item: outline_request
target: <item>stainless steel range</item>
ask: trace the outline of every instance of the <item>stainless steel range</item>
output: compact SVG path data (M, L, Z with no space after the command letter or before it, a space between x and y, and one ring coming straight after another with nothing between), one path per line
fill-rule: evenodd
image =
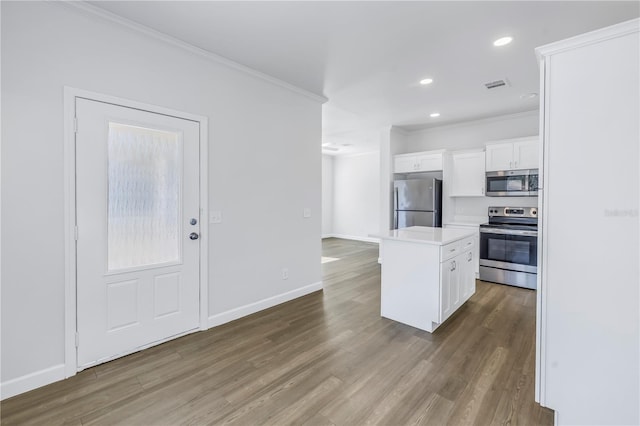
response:
M489 207L489 223L480 225L480 241L479 278L482 280L532 289L536 289L537 263L537 207Z

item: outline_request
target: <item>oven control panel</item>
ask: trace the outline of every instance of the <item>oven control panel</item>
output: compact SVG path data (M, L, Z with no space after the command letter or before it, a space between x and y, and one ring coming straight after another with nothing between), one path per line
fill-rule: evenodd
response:
M488 209L489 217L514 217L533 218L537 218L537 207L489 207Z

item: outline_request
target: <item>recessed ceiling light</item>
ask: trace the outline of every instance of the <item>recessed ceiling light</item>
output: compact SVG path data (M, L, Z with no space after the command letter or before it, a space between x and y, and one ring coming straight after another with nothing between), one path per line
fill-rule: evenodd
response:
M508 36L497 39L493 42L494 46L503 46L508 44L512 42L513 38L509 36Z
M432 114L431 112L430 117L435 118L440 116L440 113L436 112L433 113Z
M538 95L538 93L532 92L533 93L529 93L520 95L520 98L523 99L532 99L537 97Z
M433 81L433 79L429 78L425 78L420 81L420 84L425 85L431 84Z

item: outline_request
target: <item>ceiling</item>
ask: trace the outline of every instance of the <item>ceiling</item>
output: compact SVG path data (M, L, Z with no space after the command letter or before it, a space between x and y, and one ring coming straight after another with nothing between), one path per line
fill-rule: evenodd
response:
M538 66L534 51L535 47L640 16L640 3L635 1L407 1L91 1L93 5L329 99L323 107L323 143L339 150L326 153L340 154L377 150L379 129L392 125L408 131L537 109L540 98L525 95L539 92ZM488 90L483 83L505 78L509 86ZM513 42L503 47L493 47L493 40L506 35L513 36ZM422 85L418 82L427 77L434 79L431 85ZM434 112L442 114L435 119L428 115Z

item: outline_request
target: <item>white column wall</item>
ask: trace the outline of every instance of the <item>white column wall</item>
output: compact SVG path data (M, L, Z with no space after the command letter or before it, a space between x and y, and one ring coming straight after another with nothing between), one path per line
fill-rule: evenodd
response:
M378 233L380 220L380 159L379 152L368 153L350 156L339 156L334 158L334 200L333 233L335 237L355 239L366 241L378 241L368 235Z
M327 155L322 155L322 238L329 237L333 234L333 219L334 181L334 157Z

